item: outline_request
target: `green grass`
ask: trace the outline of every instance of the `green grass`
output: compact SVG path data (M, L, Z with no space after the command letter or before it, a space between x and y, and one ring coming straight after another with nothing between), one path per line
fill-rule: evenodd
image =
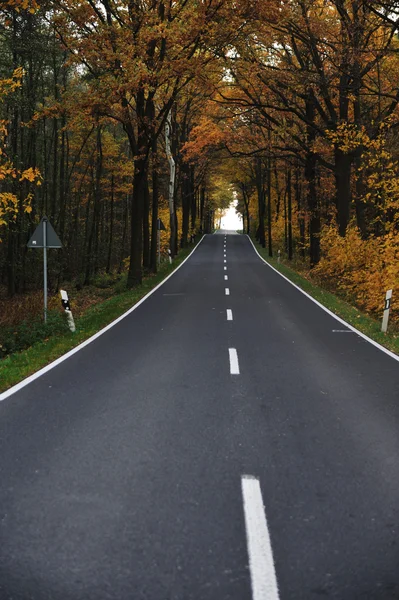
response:
M0 392L4 391L64 354L97 332L129 309L164 279L168 275L176 269L193 249L189 248L181 251L172 264L166 263L162 264L157 274L144 279L142 285L136 287L131 290L116 294L106 300L96 304L87 309L85 313L76 320L76 332L72 333L66 329L65 333L52 336L45 340L36 343L26 350L9 355L0 361Z
M377 320L364 313L341 298L334 294L322 288L282 262L279 264L275 258L269 258L267 249L262 248L258 243L254 241L254 245L261 256L271 265L277 270L335 314L375 341L399 355L399 333L397 329L392 326L386 335L381 331L382 314L381 320Z

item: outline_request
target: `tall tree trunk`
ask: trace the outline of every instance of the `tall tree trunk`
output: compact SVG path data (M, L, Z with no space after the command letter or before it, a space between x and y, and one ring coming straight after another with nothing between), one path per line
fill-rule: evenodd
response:
M176 219L175 208L175 181L176 167L174 158L172 154L171 144L172 132L172 114L169 112L165 125L165 136L166 152L169 165L169 189L168 193L169 203L170 229L170 250L172 258L176 255L177 251L176 237L177 237Z
M315 109L312 94L310 94L306 101L306 113L308 121L307 130L307 145L309 149L306 154L305 165L305 177L307 182L308 190L309 229L310 243L310 264L313 268L320 260L320 234L321 230L320 209L317 196L316 183L316 157L312 149L316 136L315 129L313 125L315 118Z
M155 273L157 272L158 250L158 215L159 195L157 151L157 141L155 138L152 143L152 213L151 236L151 270Z
M250 236L250 218L249 203L249 199L244 183L243 185L242 183L241 188L243 199L245 215L246 225L246 234Z
M150 231L149 227L150 209L150 196L148 182L148 169L146 169L144 185L144 191L143 214L143 267L148 270L150 266Z
M263 178L262 165L261 159L258 156L255 160L255 173L257 193L258 203L258 238L259 242L264 249L266 244L265 233L265 195Z
M288 183L288 177L286 172L285 175L285 179L286 179L283 199L284 217L284 243L285 251L288 255L288 224L287 205Z
M293 253L292 218L292 194L291 173L291 169L289 166L287 173L287 198L288 220L288 259L292 261Z
M191 208L191 229L193 233L196 228L197 206L197 197L195 189L195 170L194 166L190 165L190 186Z
M96 152L96 162L94 186L93 199L93 214L87 249L87 255L85 279L85 285L90 283L93 272L96 272L98 267L98 247L99 225L99 221L101 205L101 180L103 168L103 154L102 149L101 126L97 125L97 138L96 143L97 147Z
M334 170L336 189L336 197L337 219L339 234L343 237L345 236L349 220L350 214L351 188L350 184L351 174L352 156L344 152L340 148L335 147L334 155L335 157L335 166Z
M84 243L83 241L84 250L82 254L82 266L80 270L81 274L85 273L85 279L79 281L80 286L85 283L86 277L90 280L90 268L91 250L92 238L90 234L91 230L90 221L90 210L92 195L92 188L88 195L86 205L85 222ZM93 180L93 173L92 178Z
M357 225L361 233L363 240L367 237L366 206L364 199L365 193L365 188L362 170L362 157L364 149L362 145L359 145L354 154L354 163L356 175L355 194L355 202ZM360 94L361 83L360 74L360 66L357 60L354 66L355 77L354 78L354 96L355 98L353 103L354 121L359 131L362 126L362 114ZM357 36L355 32L355 41L357 41Z
M65 173L66 175L67 145L67 132L65 131L66 121L66 117L64 113L61 118L61 139L59 185L59 203L60 207L59 220L59 227L58 227L61 239L62 240L64 236L65 224L67 209L67 205L68 195L66 187L66 180ZM67 72L64 64L62 71L63 88L64 92L67 90Z
M188 164L183 162L181 166L181 187L182 209L182 230L181 247L183 248L187 247L190 218L190 168Z
M114 223L114 197L115 191L114 178L114 174L112 174L111 179L111 189L110 212L109 236L108 245L108 250L107 261L106 272L110 274L111 266L111 262L113 245Z
M199 215L200 221L200 234L204 233L204 225L205 227L204 218L205 198L206 189L204 185L202 185L200 191Z
M16 292L15 256L15 224L11 219L8 224L7 255L6 263L7 265L7 284L8 294L11 298ZM15 104L12 109L12 115L10 127L10 143L13 160L15 166L19 166L17 161L18 159L18 125L19 121L18 112L18 108ZM15 8L12 12L13 18L13 31L12 35L13 69L17 69L19 58L17 52L17 14ZM17 183L14 178L11 187L11 192L17 196Z
M145 122L145 95L144 88L140 87L136 95L137 140L137 147L130 134L129 139L134 159L133 190L131 198L131 226L130 249L130 260L127 281L127 287L129 288L142 283L143 229L144 201L148 156L146 152L148 143Z
M274 162L274 170L273 168L275 178L276 198L276 211L275 220L277 223L280 213L281 195L281 191L279 183L279 178L277 168L277 164L275 160Z
M130 262L127 281L128 289L142 282L142 253L143 245L142 241L143 233L143 214L145 189L146 169L147 169L146 160L139 156L134 161L133 192L131 198L131 229L130 252Z
M127 195L123 202L122 217L122 236L120 250L120 257L118 269L118 274L122 273L123 262L125 255L126 234L127 234L129 215L129 195Z
M52 177L51 214L50 216L52 220L55 220L57 205L58 187L57 183L58 177L58 118L54 116L53 121L53 162ZM56 38L56 33L54 28L52 63L53 61L53 80L54 98L56 102L59 100L58 77L57 55L58 45Z
M295 195L297 207L298 215L298 221L300 237L300 254L303 259L305 259L305 245L306 241L305 236L305 221L304 212L302 207L301 188L300 179L299 164L297 164L295 170Z

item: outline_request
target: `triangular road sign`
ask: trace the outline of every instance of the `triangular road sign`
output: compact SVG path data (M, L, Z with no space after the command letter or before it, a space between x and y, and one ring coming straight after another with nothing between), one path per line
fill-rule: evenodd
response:
M165 226L160 218L158 218L158 230L166 230Z
M44 248L44 227L46 227L46 248L62 248L62 244L59 238L54 229L48 220L47 217L43 217L40 222L27 244L28 248Z

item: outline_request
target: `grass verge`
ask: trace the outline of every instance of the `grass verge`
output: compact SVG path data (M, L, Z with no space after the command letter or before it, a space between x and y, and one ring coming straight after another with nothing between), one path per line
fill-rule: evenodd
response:
M142 284L132 289L112 296L106 300L89 307L76 321L76 332L72 333L68 330L61 334L53 335L43 341L36 343L27 349L7 356L0 361L0 393L4 391L61 356L96 333L125 312L135 304L178 267L194 248L189 248L180 252L171 266L167 263L161 265L158 273L144 279Z
M335 314L375 341L397 354L399 354L399 333L395 326L391 326L389 331L385 334L381 332L381 327L382 315L380 320L374 319L348 303L334 294L322 288L282 262L278 264L277 259L269 257L267 249L262 248L262 246L253 240L254 245L259 253L269 264L318 301Z

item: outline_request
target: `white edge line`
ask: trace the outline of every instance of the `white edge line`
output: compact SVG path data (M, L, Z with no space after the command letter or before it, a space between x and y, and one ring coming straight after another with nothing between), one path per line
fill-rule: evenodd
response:
M18 391L63 362L80 350L102 335L130 314L135 310L163 285L168 280L178 271L197 249L198 247L206 236L205 234L192 251L173 272L166 277L155 287L123 314L96 333L77 346L72 349L60 357L4 392L0 394L0 402L4 400Z
M247 543L253 600L279 600L279 595L278 586L269 531L267 521L259 480L251 475L242 475L241 483Z
M260 255L249 236L245 234L251 243L254 250L258 256L265 264L308 298L328 314L342 324L346 326L361 337L374 346L398 362L399 362L399 356L389 350L360 331L340 317L338 316L294 283L287 277L280 272L271 265Z
M230 374L233 375L238 375L240 374L238 357L236 348L229 348L229 354L230 370Z
M227 315L227 319L228 321L232 321L233 320L233 316L232 311L231 309L226 309Z

